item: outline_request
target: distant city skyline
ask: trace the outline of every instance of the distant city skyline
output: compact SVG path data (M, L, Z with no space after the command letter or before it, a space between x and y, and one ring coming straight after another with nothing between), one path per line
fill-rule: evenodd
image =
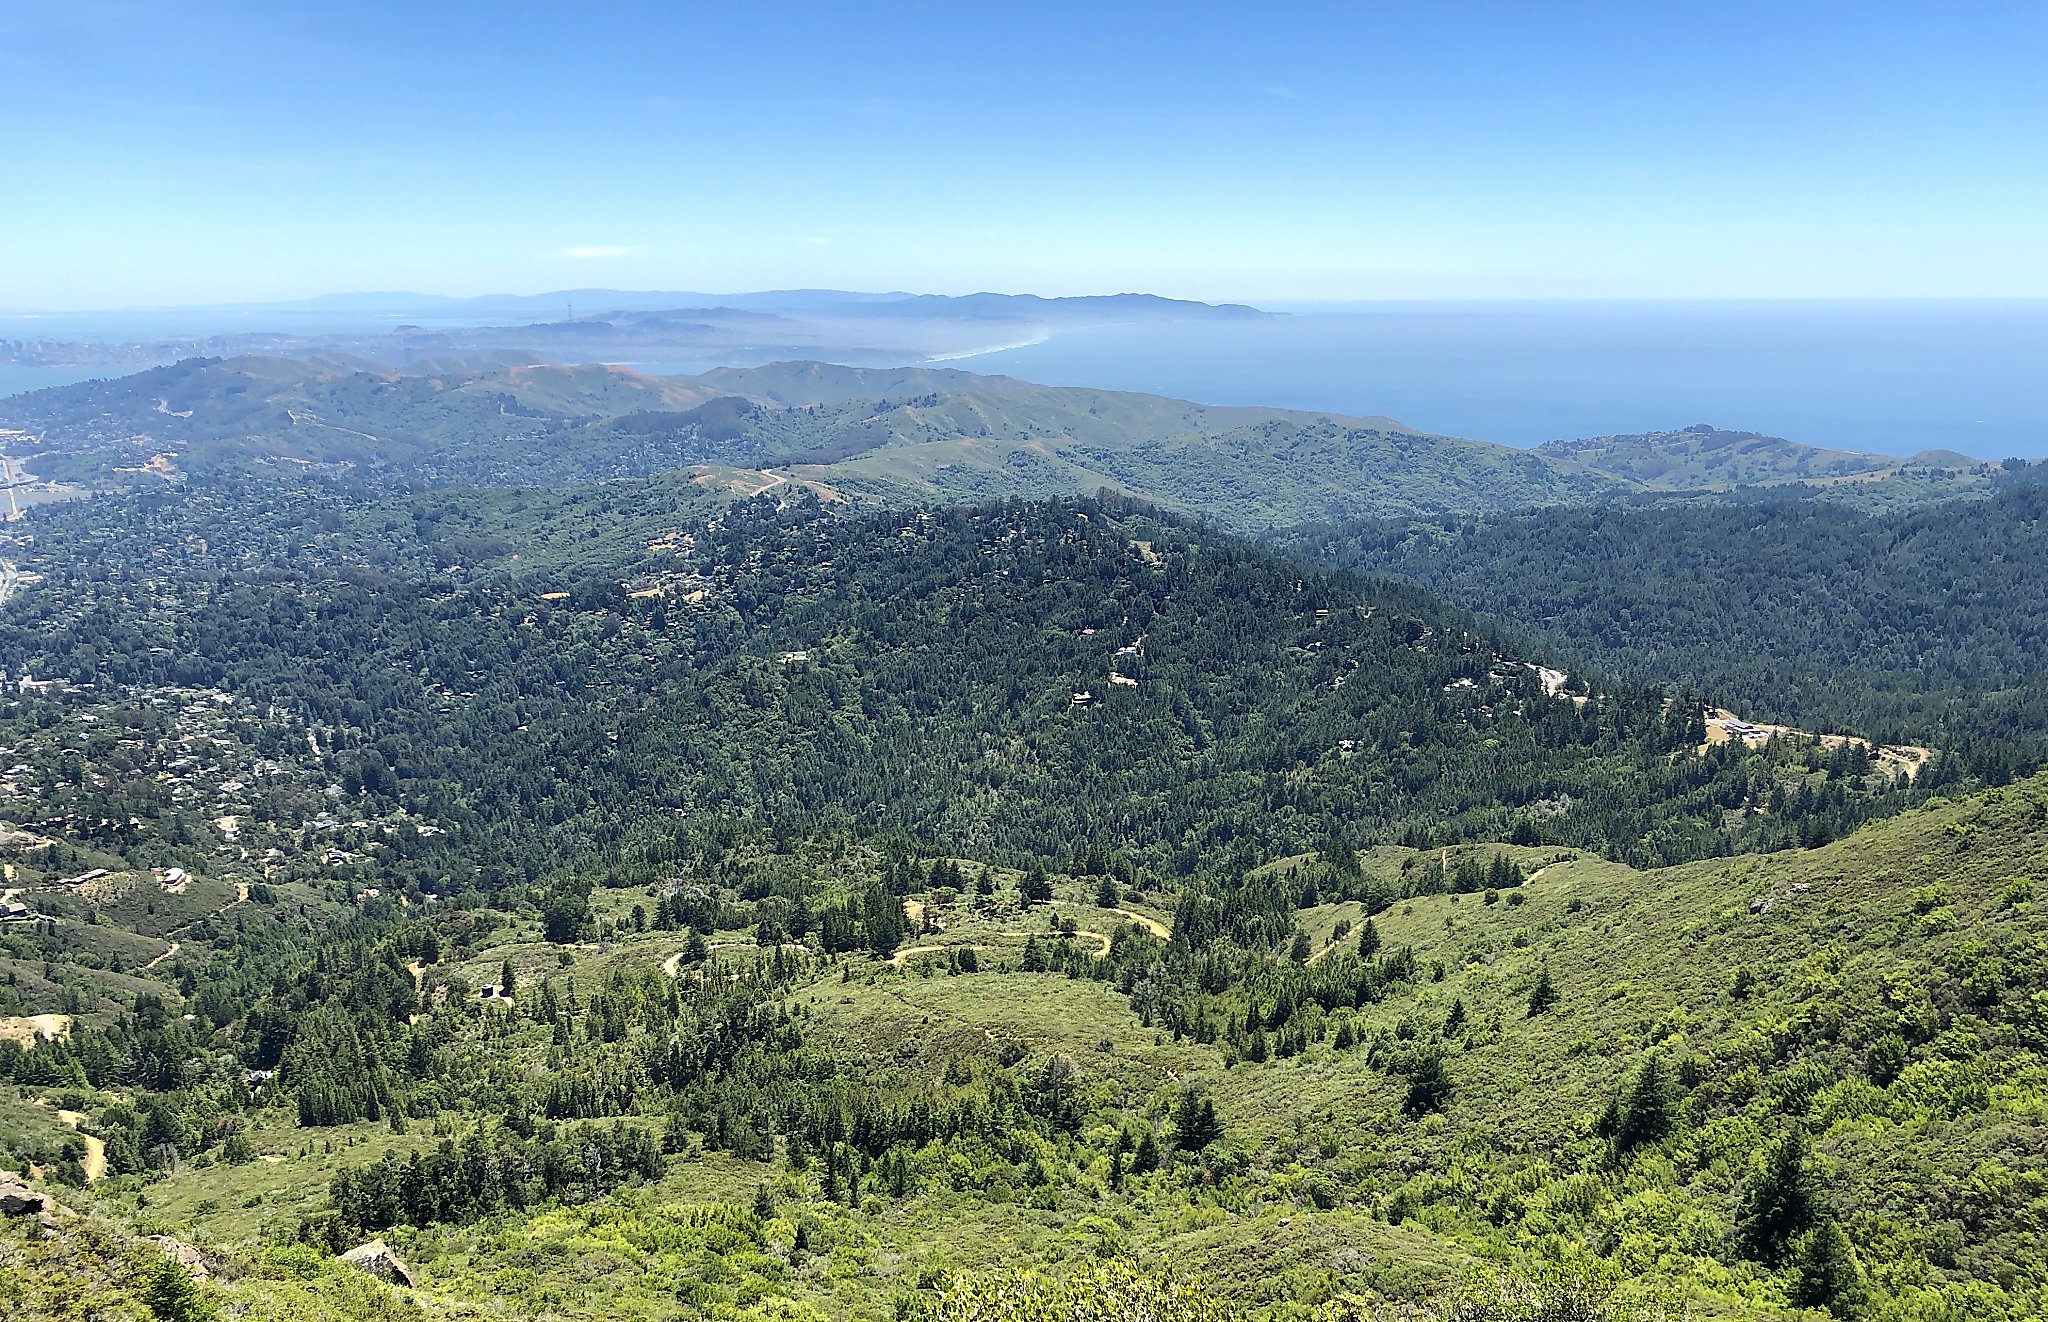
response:
M2014 4L1434 5L1042 5L1014 15L956 6L757 6L342 3L305 9L218 0L173 8L97 0L20 0L0 13L0 74L11 95L0 227L0 310L77 310L273 301L382 288L461 296L585 287L727 291L796 288L1071 294L1141 291L1209 301L1280 303L1317 299L2048 297L2047 6Z

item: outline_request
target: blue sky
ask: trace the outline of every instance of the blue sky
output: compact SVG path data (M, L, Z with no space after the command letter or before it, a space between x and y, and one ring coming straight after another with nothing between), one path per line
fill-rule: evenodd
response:
M105 3L101 0L1 0L0 308L80 308L301 297L333 290L409 289L456 294L593 286L721 291L802 286L1079 293L1139 289L1200 298L2048 296L2048 4L1870 3L950 4Z

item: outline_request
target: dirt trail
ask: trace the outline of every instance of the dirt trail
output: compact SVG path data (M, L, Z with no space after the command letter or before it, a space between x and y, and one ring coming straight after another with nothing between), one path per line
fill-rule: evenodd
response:
M992 949L992 947L976 944L965 945L921 945L904 948L896 952L889 961L893 967L902 968L910 958L921 954L940 953L960 949L968 949L980 951Z
M1100 943L1100 948L1094 957L1098 959L1106 957L1112 948L1112 938L1104 934L1085 930L1078 930L1071 934L1075 939L1087 939Z
M1112 911L1120 914L1143 927L1153 935L1163 940L1171 940L1171 930L1168 924L1159 920L1126 908L1118 908Z
M177 954L181 948L181 943L173 940L167 949L141 967L141 972L146 972L155 968L169 958Z
M103 1140L93 1135L82 1132L81 1127L87 1118L83 1113L59 1109L56 1113L59 1120L72 1130L79 1132L85 1146L86 1152L81 1164L89 1184L104 1179L108 1173L106 1146Z

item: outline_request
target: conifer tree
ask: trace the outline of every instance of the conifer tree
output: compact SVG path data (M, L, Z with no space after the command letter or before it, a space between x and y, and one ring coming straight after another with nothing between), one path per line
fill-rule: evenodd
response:
M1223 1129L1217 1117L1213 1100L1189 1088L1181 1094L1176 1104L1173 1119L1173 1132L1175 1147L1182 1152L1197 1153L1204 1150L1223 1138Z
M1160 1151L1156 1136L1148 1126L1139 1139L1133 1154L1132 1171L1136 1174L1147 1174L1157 1169L1160 1163Z
M1811 1224L1819 1209L1819 1194L1813 1174L1808 1168L1809 1146L1803 1130L1792 1129L1770 1144L1757 1171L1751 1176L1738 1218L1738 1232L1746 1254L1771 1267L1780 1265L1793 1239Z
M1599 1131L1614 1142L1616 1156L1623 1156L1639 1147L1659 1142L1670 1133L1675 1121L1677 1100L1675 1083L1659 1054L1652 1051L1629 1075L1601 1118Z
M1865 1297L1862 1276L1847 1236L1832 1217L1825 1219L1801 1241L1794 1269L1792 1302L1798 1306L1824 1308L1837 1317L1850 1317L1859 1309Z
M1418 1052L1408 1066L1408 1088L1404 1101L1404 1109L1412 1116L1419 1116L1440 1109L1449 1098L1452 1086L1444 1052L1440 1045L1432 1044Z

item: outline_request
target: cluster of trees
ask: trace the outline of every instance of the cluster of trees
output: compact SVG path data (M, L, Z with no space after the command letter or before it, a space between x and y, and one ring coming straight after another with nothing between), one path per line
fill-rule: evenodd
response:
M617 1122L607 1125L548 1126L527 1138L501 1130L475 1129L460 1139L445 1140L430 1152L414 1152L407 1158L389 1152L374 1164L337 1173L329 1188L332 1216L308 1219L305 1236L326 1242L330 1253L352 1245L363 1233L397 1226L469 1221L509 1209L528 1208L546 1200L591 1201L630 1181L658 1177L665 1165L660 1140L644 1126Z

